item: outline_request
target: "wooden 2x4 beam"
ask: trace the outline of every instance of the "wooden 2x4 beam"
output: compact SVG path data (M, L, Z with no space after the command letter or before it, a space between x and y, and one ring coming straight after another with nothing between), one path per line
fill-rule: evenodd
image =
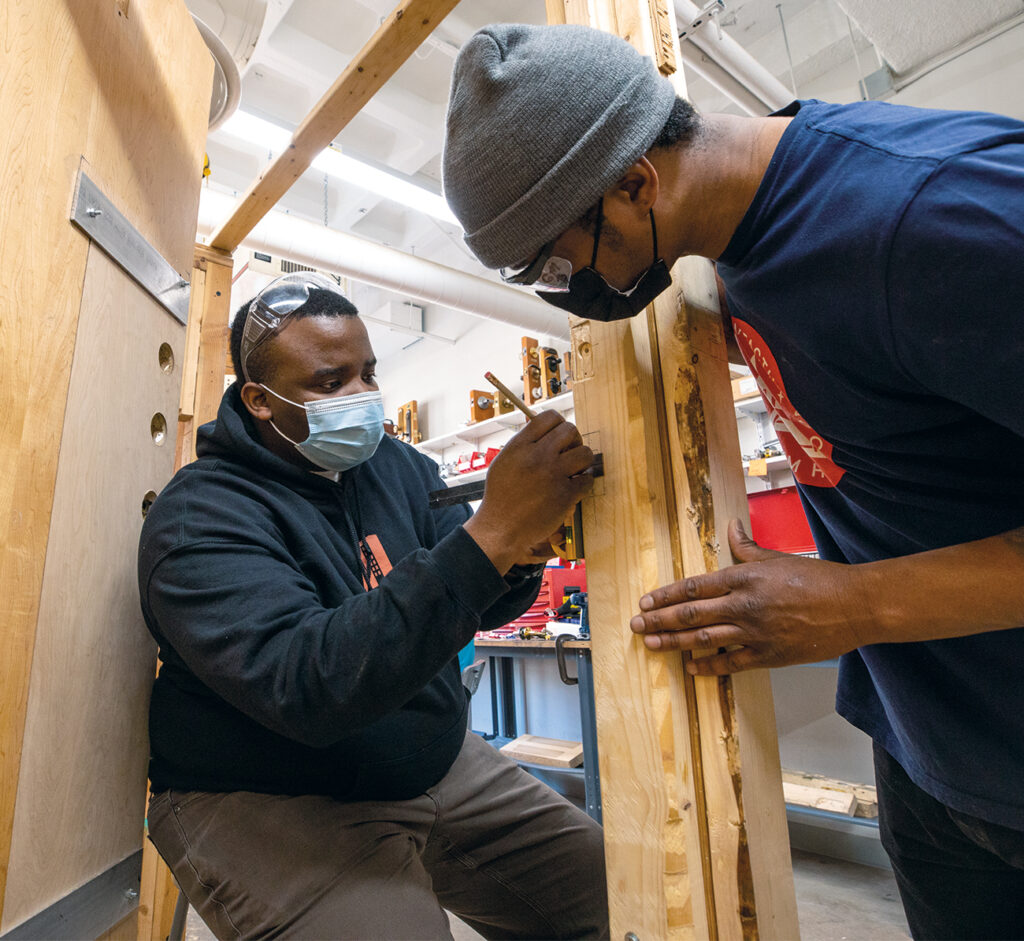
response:
M649 652L627 626L641 595L659 585L731 563L724 533L729 517L747 515L724 337L712 267L705 259L688 258L673 268L673 287L637 318L608 324L572 318L573 390L577 426L604 454L606 476L582 504L590 593L591 642L612 938L664 939L673 941L792 941L798 934L771 690L766 670L725 677L690 677L679 654ZM549 22L591 25L619 35L652 58L665 35L670 36L663 72L679 62L672 10L669 0L546 0ZM682 76L674 70L670 79L684 95Z
M459 0L407 0L395 8L298 127L287 149L268 166L251 186L231 216L212 236L210 245L231 254L260 221L309 167L316 158L412 54L440 22L457 4Z

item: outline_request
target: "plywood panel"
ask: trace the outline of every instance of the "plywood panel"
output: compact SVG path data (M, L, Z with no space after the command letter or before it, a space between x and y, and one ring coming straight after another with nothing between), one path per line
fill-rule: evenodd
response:
M136 0L123 6L102 0L41 0L0 4L0 116L5 130L0 150L0 248L5 274L0 284L0 485L0 697L0 897L6 880L36 620L49 533L51 508L89 241L67 222L77 173L84 156L90 175L179 272L189 272L213 64L181 0Z
M179 369L161 369L159 349L166 342L180 365L184 348L184 328L95 246L89 255L53 505L52 524L41 595L2 929L19 923L139 848L141 842L147 756L146 717L157 652L141 618L135 572L144 494L163 488L173 470ZM162 416L165 429L158 443L151 432L155 415Z

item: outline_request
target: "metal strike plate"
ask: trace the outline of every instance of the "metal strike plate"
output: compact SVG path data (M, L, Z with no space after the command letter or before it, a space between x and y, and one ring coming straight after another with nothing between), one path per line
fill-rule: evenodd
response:
M80 170L70 220L98 245L156 300L183 324L187 322L190 292L190 285L138 231L84 172Z

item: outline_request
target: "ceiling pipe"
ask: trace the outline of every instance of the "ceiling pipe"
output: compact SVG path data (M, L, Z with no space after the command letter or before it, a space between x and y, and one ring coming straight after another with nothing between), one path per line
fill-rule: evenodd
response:
M763 101L751 92L728 71L692 44L684 41L680 43L680 55L686 66L750 115L763 116L773 109L768 108Z
M568 320L565 313L543 302L528 291L509 287L308 221L275 209L267 214L244 240L239 248L259 251L340 275L430 303L435 303L485 319L505 323L531 332L565 340L569 338ZM209 236L220 222L231 215L237 202L235 197L206 188L201 191L198 226L199 236Z
M701 73L718 88L751 114L763 115L781 108L793 100L793 93L722 29L712 22L685 36L681 44L684 60L699 71L686 52L686 45L691 44L742 87L747 94L729 93L723 79L714 80ZM679 25L691 24L702 15L701 8L689 0L673 0ZM705 65L707 72L713 71Z

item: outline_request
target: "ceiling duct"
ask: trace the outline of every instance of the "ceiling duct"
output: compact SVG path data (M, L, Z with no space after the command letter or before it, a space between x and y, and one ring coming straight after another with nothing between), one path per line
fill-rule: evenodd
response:
M209 118L209 129L214 130L226 121L238 108L241 91L241 76L245 73L256 50L266 41L295 0L186 0L186 4L198 29L214 60L215 66Z
M781 108L793 100L793 93L722 29L716 21L716 11L709 5L703 9L688 0L675 0L674 4L681 36L680 50L684 63L746 111L754 115L764 115Z
M429 303L434 303L490 320L501 322L555 338L569 339L568 320L564 312L547 304L528 291L509 287L332 229L274 209L266 215L246 238L241 247L288 259L318 270L328 271ZM207 236L233 212L237 199L205 187L201 193L198 228L200 235Z
M192 14L193 21L196 26L214 61L214 71L208 122L209 130L214 130L226 121L237 109L240 101L241 89L240 75L238 67L227 48L217 35L203 20Z

